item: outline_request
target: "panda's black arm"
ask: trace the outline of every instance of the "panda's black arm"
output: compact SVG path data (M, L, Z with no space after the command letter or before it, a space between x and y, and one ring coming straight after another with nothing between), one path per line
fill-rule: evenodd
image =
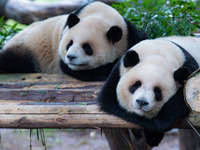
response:
M119 72L120 64L120 60L114 67L111 72L111 73L107 79L98 96L97 100L100 106L100 109L110 114L112 114L117 110L115 109L119 106L117 106L116 97L116 89L118 82L120 78ZM115 116L116 114L114 113L114 114Z
M159 128L161 131L165 131L169 130L173 127L177 120L182 119L188 116L190 110L186 104L184 100L184 98L183 87L180 87L174 96L170 98L170 99L163 107L156 118L158 124L160 124L159 127Z
M146 130L144 130L145 138L145 139L149 146L158 146L162 139L163 139L164 135L164 133L162 132L153 132Z

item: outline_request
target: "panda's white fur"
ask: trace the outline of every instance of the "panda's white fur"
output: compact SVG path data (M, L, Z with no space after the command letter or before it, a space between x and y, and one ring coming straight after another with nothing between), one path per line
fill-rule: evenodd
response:
M82 20L78 24L71 29L67 27L64 31L63 37L60 43L59 48L59 53L62 59L68 64L71 69L76 70L83 70L95 68L102 65L112 62L117 58L119 59L125 52L128 44L126 39L127 35L126 24L124 20L117 11L109 6L99 2L90 3L90 7L86 8L84 11L80 12L79 17ZM106 37L106 33L111 27L117 25L122 29L123 35L121 40L115 44L110 43ZM95 53L91 56L86 55L82 49L82 44L89 43ZM72 55L78 58L73 62L76 65L70 65L70 60L65 56ZM70 43L71 39L75 43L70 47L68 51L66 51L66 43ZM86 64L88 65L79 66L79 64ZM104 19L108 17L110 19Z
M67 62L66 53L66 46L72 38L76 44L70 49L69 53L74 53L78 56L77 63L81 63L85 61L90 62L89 66L81 67L71 66L72 69L79 70L90 69L107 63L112 62L126 51L127 44L126 39L127 34L125 21L124 21L122 16L115 10L109 6L103 3L99 2L94 2L85 7L80 13L79 18L83 19L74 28L70 29L66 27L63 33L63 31L68 15L64 15L56 17L51 18L46 20L34 23L25 29L10 40L8 42L3 49L7 49L11 47L18 46L28 47L40 63L39 69L40 67L41 72L50 73L56 73L61 72L59 67L59 63L58 48L61 58ZM114 25L120 26L123 30L123 36L121 41L114 46L109 43L106 38L106 32ZM92 57L87 57L83 52L82 48L82 44L87 42L91 42L91 46L93 46L96 54Z
M199 66L200 62L200 38L188 37L178 37L174 36L172 37L162 38L151 40L146 40L139 43L132 47L129 51L135 51L139 56L139 62L134 66L128 67L124 67L122 62L121 64L120 73L121 78L118 83L117 88L117 97L120 105L129 112L135 113L142 116L149 118L155 117L164 104L176 93L179 86L176 83L174 79L174 72L179 69L183 65L186 60L183 52L178 46L171 42L172 41L179 45L185 49L193 56L198 63ZM162 99L158 101L155 98L155 88L160 88L162 96ZM129 88L137 81L140 81L141 83L133 93L131 93ZM143 106L136 101L142 100L143 102L147 102L147 104Z
M67 17L66 15L62 15L62 16L53 17L43 21L37 22L34 23L17 34L7 42L5 46L3 47L2 52L9 50L14 51L20 54L26 54L30 50L35 60L36 61L40 62L38 68L40 72L45 73L57 73L61 72L61 71L58 64L59 64L59 56L57 51L62 34L66 21Z
M53 17L43 21L36 22L31 25L10 39L4 47L0 55L0 72L14 73L23 72L61 73L65 73L80 80L105 80L109 73L112 67L116 62L125 52L131 46L148 37L144 34L136 29L131 23L127 21L113 8L101 2L92 2L75 11L69 15L64 15ZM89 74L93 74L94 78L92 76L86 77Z

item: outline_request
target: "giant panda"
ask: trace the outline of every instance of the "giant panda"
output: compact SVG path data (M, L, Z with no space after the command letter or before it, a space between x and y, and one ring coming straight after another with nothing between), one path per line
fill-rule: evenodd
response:
M68 15L63 15L50 18L46 20L34 23L10 39L3 48L0 54L0 72L13 73L28 73L32 72L51 73L65 73L77 79L86 81L105 80L108 76L111 70L114 65L126 51L129 48L140 41L147 38L147 35L143 32L136 29L134 25L127 21L113 8L101 2L93 2L88 4L87 4Z
M170 130L178 119L186 117L190 111L184 101L183 88L184 80L194 71L199 68L200 62L200 38L171 36L163 38L145 40L140 42L128 50L117 64L116 64L101 90L97 100L101 110L124 119L127 121L144 127L146 139L147 143L151 146L157 146L164 136L164 132Z

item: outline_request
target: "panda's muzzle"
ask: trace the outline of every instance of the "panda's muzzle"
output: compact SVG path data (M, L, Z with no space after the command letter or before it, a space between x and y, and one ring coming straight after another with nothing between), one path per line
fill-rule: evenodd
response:
M69 54L66 56L67 58L66 64L71 65L69 66L80 67L86 66L89 64L85 63L81 63L79 62L78 64L78 57L74 55L70 54Z
M77 58L76 56L72 55L67 55L67 58L71 61L72 61Z
M137 103L141 108L148 105L150 104L146 101L142 99L137 99L136 101Z

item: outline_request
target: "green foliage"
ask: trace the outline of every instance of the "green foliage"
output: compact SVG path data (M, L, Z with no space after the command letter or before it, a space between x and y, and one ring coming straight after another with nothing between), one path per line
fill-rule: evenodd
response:
M197 31L200 27L200 13L199 0L193 1L195 0L140 0L126 0L123 2L121 2L113 4L113 7L119 11L126 19L134 23L138 29L140 29L144 30L148 34L150 38L154 38L158 37L174 35L185 35L183 36L191 35L191 31Z
M1 50L3 46L6 42L7 41L18 32L21 30L19 29L17 29L17 27L18 23L14 23L13 25L9 25L5 23L4 22L4 17L1 17L0 20L0 50Z

